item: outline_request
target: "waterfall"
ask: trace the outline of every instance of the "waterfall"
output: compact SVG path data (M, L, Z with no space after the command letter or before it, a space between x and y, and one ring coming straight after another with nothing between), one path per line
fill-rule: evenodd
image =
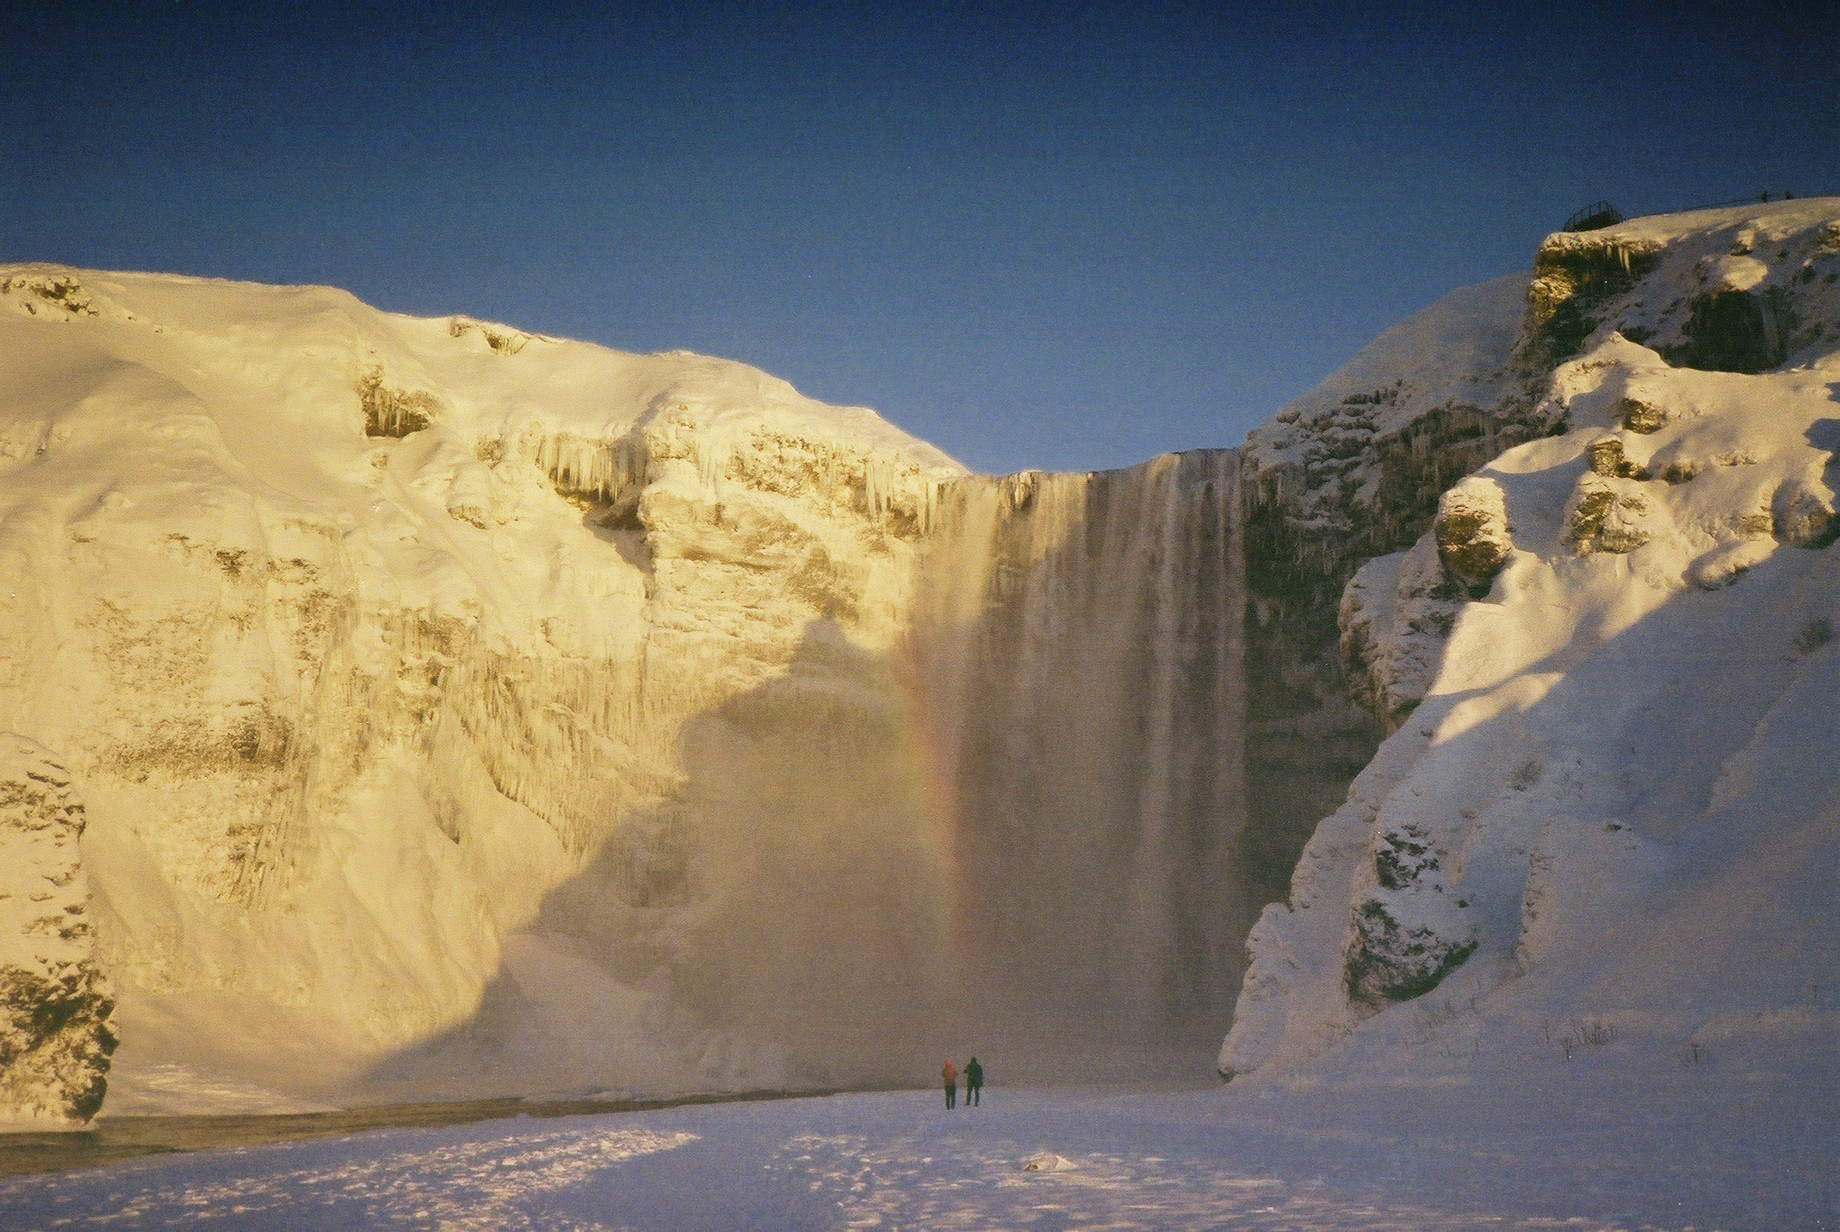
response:
M1225 1025L1239 974L1239 945L1251 921L1232 858L1243 821L1243 596L1235 453L1222 450L1163 456L1126 471L967 478L945 488L918 583L911 649L918 704L934 734L939 818L956 868L954 940L965 1020L1022 1052L1090 1063L1199 1044Z

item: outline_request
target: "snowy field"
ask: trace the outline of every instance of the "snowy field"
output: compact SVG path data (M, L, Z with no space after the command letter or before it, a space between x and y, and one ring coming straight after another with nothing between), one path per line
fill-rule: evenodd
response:
M1220 1090L988 1089L983 1107L946 1113L935 1090L676 1108L614 1115L497 1121L151 1158L81 1171L0 1178L0 1225L9 1230L67 1228L371 1229L1026 1228L1140 1229L1840 1228L1840 1150L1830 1077L1789 1082L1749 1069L1738 1056L1691 1065L1607 1049L1539 1062L1543 1074L1402 1087L1252 1083Z

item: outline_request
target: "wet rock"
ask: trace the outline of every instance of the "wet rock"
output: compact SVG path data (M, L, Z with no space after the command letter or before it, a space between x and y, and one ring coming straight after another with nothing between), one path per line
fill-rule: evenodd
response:
M1346 991L1354 1003L1376 1010L1389 1001L1409 1000L1431 991L1475 950L1477 942L1473 935L1447 936L1431 926L1403 922L1387 902L1377 897L1363 902L1354 912L1354 939L1345 958Z
M1631 432L1642 434L1652 434L1668 423L1670 417L1667 408L1657 403L1635 396L1625 396L1620 403L1620 420L1622 427Z
M1690 304L1681 344L1661 349L1669 364L1696 369L1754 374L1783 364L1789 353L1789 340L1794 331L1794 316L1783 293L1775 289L1759 292L1726 289L1696 297Z
M1606 315L1611 300L1629 291L1660 262L1659 246L1595 233L1561 233L1548 237L1536 254L1519 357L1522 363L1531 368L1550 366L1576 356Z
M1618 436L1606 436L1591 443L1586 450L1588 462L1593 473L1603 477L1645 480L1651 478L1647 468L1629 459L1626 454L1624 441Z

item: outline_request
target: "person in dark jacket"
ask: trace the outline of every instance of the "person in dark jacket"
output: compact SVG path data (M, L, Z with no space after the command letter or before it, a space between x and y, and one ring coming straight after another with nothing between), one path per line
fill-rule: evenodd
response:
M967 1106L977 1106L984 1078L983 1069L974 1055L968 1062L964 1070Z
M948 1058L944 1063L941 1073L944 1086L945 1105L948 1110L954 1109L956 1102L956 1084L958 1072L953 1062Z

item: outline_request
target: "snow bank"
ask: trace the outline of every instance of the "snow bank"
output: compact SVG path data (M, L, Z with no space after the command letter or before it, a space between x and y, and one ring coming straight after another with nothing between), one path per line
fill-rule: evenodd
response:
M1556 1049L1525 1069L1458 1084L1143 1093L1068 1088L987 1090L983 1107L946 1113L933 1089L683 1108L610 1116L514 1119L454 1128L385 1130L338 1139L159 1157L56 1175L0 1177L0 1203L21 1227L191 1226L261 1229L313 1220L322 1226L589 1229L684 1227L1108 1228L1138 1232L1226 1228L1462 1232L1478 1229L1821 1228L1840 1197L1832 1160L1840 1135L1824 1101L1835 1069L1803 1070L1800 1081L1757 1081L1754 1054L1707 1049L1699 1063L1644 1066L1614 1047L1585 1047L1568 1063Z

